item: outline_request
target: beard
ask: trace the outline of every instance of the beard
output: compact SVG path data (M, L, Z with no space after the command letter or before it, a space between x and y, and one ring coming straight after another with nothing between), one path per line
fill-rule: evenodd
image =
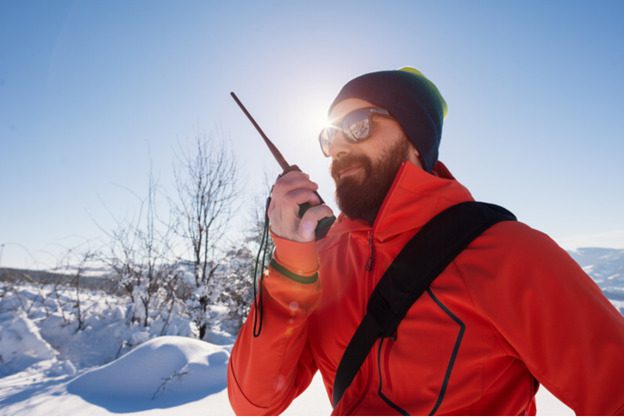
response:
M372 225L402 163L408 159L409 145L408 140L400 140L395 146L385 151L375 163L364 155L358 155L350 154L332 163L331 174L336 184L336 200L339 208L348 218L362 220ZM359 179L352 175L340 180L338 176L339 171L352 166L360 166L365 175Z

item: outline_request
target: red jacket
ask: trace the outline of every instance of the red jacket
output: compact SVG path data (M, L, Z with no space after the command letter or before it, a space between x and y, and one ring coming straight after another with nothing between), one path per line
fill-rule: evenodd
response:
M624 319L581 268L549 237L519 222L502 222L492 227L470 244L435 280L428 291L417 300L399 326L396 340L378 341L333 414L359 414L374 415L411 414L485 414L510 415L535 413L534 397L540 382L578 414L615 414L624 412ZM390 263L415 233L435 215L454 204L473 199L470 194L439 162L435 177L409 163L402 165L372 227L341 216L325 239L315 243L297 243L274 236L276 261L298 275L313 276L318 269L319 279L299 283L270 268L264 282L264 321L261 336L252 337L252 311L233 348L228 369L228 393L236 414L280 414L309 384L315 372L320 369L330 399L337 366L350 339L365 313L368 297Z

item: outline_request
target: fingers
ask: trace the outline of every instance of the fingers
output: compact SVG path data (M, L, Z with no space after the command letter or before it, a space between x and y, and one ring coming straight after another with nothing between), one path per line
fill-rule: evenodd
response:
M333 216L333 212L330 207L324 204L311 207L305 212L299 224L298 233L304 240L302 241L311 241L315 239L315 231L319 221L324 218Z
M274 186L271 195L271 201L268 212L270 222L273 233L288 239L302 242L315 240L314 231L319 220L324 217L333 215L331 209L324 205L320 205L320 199L316 192L318 185L310 180L308 175L300 171L291 171L279 177ZM300 219L298 216L301 204L309 203L312 207L308 208Z
M286 211L298 215L300 204L308 203L312 205L316 205L320 203L319 196L314 192L318 189L318 185L310 180L308 175L299 171L292 171L278 178L278 179L271 192L272 202L269 211L270 218L273 211L280 211L278 212ZM286 213L280 213L281 216Z
M301 189L293 190L282 197L292 206L296 209L296 213L299 213L299 206L305 203L308 203L313 206L320 204L320 199L317 193L309 190Z
M308 175L299 171L291 171L286 174L278 178L273 188L272 195L273 198L280 198L284 195L294 190L303 189L314 191L318 190L318 185L310 180Z

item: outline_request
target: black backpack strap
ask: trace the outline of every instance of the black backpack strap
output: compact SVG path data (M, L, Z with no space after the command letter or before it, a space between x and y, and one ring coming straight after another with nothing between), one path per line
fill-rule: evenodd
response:
M399 324L413 304L455 257L460 253L478 236L493 225L501 221L517 220L513 214L500 206L478 202L464 202L451 207L440 213L427 223L404 247L384 274L370 296L367 306L367 312L348 345L339 364L333 386L333 407L337 406L345 391L349 387L374 344L379 337L389 337L394 335Z

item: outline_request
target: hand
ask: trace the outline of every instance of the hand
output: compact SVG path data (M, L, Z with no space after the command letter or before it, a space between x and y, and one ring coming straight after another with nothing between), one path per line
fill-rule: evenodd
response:
M315 192L319 186L310 180L308 175L298 170L293 170L279 177L274 185L271 196L271 201L268 211L268 215L272 232L283 238L300 242L307 242L315 240L315 231L318 221L323 218L334 215L332 211L326 204L321 204L319 199ZM298 218L299 205L307 202L313 206L306 211L302 218Z

